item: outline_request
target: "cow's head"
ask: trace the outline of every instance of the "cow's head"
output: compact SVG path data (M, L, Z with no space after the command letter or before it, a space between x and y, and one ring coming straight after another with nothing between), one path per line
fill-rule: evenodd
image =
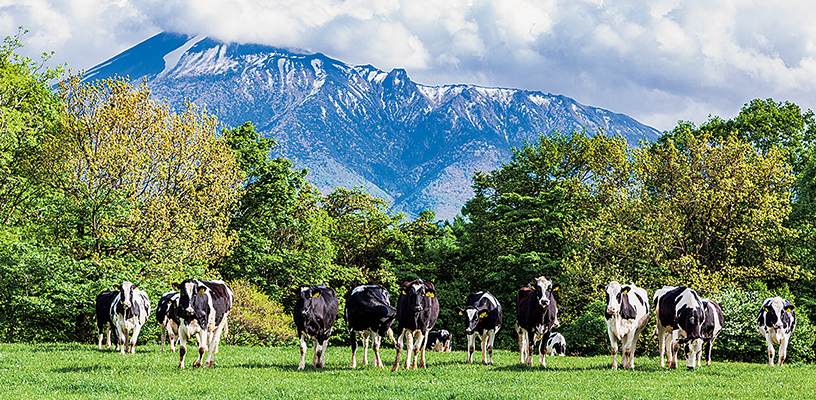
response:
M173 283L173 288L179 292L178 308L177 312L180 316L187 317L191 317L197 314L202 314L206 312L206 307L209 303L209 292L207 287L202 284L197 280L192 279L188 279L180 283Z
M460 307L455 309L459 315L464 316L465 330L466 335L470 335L473 334L481 319L486 318L488 314L488 311L483 309L479 310L474 307L470 307L462 308Z
M296 290L297 302L297 308L299 308L302 316L307 318L312 309L312 304L314 300L320 298L322 294L321 289L328 288L324 285L302 285Z
M135 285L128 281L124 281L121 285L117 285L116 287L122 294L122 304L125 309L131 308L133 304L133 291L138 288L138 285Z
M791 302L780 297L777 297L766 300L764 303L760 315L764 313L765 317L764 325L768 327L771 327L775 329L781 329L788 332L793 323L795 316L794 307Z
M423 310L423 301L425 297L431 298L435 297L435 290L433 284L429 282L425 282L418 278L413 281L405 282L400 286L400 297L406 297L408 305L412 311L418 312Z
M547 277L542 276L537 278L534 282L530 283L529 287L535 292L536 299L540 306L545 308L549 305L552 292L559 290L559 285L554 285Z
M607 305L605 313L607 318L611 318L613 315L617 314L624 318L635 318L633 308L629 301L628 293L633 289L630 285L623 286L615 280L606 285L599 285L598 289L605 292Z

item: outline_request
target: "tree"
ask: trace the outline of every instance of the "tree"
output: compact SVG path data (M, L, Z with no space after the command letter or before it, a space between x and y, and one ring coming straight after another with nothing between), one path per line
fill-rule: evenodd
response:
M207 263L224 254L232 243L228 233L229 213L238 198L244 177L228 145L217 136L215 117L191 104L179 113L171 113L166 105L153 102L145 85L135 88L125 79L115 78L83 83L80 76L72 76L59 83L59 95L64 105L63 130L49 134L42 144L46 155L44 165L52 178L50 182L62 196L54 198L46 218L52 236L77 258L127 256L158 264Z

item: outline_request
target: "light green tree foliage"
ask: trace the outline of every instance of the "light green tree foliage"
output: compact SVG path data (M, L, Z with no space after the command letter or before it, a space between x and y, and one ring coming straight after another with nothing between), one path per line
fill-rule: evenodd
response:
M322 283L335 276L337 269L333 263L335 248L329 237L331 222L326 212L320 206L321 195L305 178L307 171L293 169L291 161L282 158L268 159L268 152L274 144L273 140L260 138L250 122L231 130L224 130L223 136L235 153L241 167L247 175L244 192L229 228L237 237L237 241L230 254L218 262L216 268L227 279L245 278L259 287L274 299L280 299L286 291L296 285Z
M154 103L146 86L135 88L125 79L117 78L82 83L80 76L73 76L59 83L59 94L65 106L65 130L49 137L43 145L48 155L45 163L61 196L50 209L49 221L52 234L78 258L128 255L157 264L207 263L223 255L232 243L228 232L229 214L238 198L244 175L238 167L232 151L217 135L215 117L189 103L181 113L171 113L166 105Z

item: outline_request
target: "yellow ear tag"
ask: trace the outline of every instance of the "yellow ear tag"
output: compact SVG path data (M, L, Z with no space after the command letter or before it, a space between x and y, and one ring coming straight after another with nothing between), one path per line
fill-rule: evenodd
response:
M463 315L463 312L461 311L458 312L459 315Z
M402 290L401 293L402 295L406 295L407 294L405 290Z
M317 292L313 294L312 298L316 298L320 296L320 292Z
M204 294L206 292L206 288L202 287L201 287L199 288L198 289L198 294Z
M535 283L534 285L533 283L530 287L531 289L536 290L537 290Z
M790 312L793 311L793 307L786 307L785 310L786 312Z
M426 296L431 297L435 297L434 293L429 293L431 292L427 293L426 292Z
M481 318L485 318L487 316L487 312L483 312L478 316Z
M626 294L628 294L629 290L629 288L626 288L622 290L621 293L625 295ZM552 290L557 290L557 288L555 288Z
M558 291L560 287L561 286L554 286L552 289L552 291Z

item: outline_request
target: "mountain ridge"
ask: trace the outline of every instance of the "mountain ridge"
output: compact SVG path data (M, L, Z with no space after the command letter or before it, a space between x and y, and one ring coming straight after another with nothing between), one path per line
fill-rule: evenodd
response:
M602 129L608 134L620 134L634 147L641 139L654 140L660 132L625 115L581 104L566 96L519 89L495 88L463 84L435 86L422 85L411 80L406 70L399 68L386 72L369 65L349 65L319 53L301 54L267 45L227 43L207 37L160 33L88 71L86 80L126 74L133 80L147 78L154 97L177 109L187 99L216 111L220 121L228 126L238 126L250 120L264 137L274 137L278 144L274 154L291 158L296 166L309 168L308 179L324 193L336 186L361 186L374 195L392 202L395 210L413 215L430 208L442 219L451 219L472 194L471 179L475 170L491 171L510 159L510 149L538 139L539 133L568 132L585 128L592 133Z

